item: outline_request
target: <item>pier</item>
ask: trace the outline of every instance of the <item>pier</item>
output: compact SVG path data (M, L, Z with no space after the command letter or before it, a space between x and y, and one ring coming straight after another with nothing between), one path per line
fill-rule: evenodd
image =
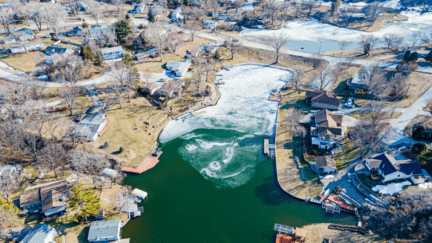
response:
M264 149L263 153L266 155L270 155L268 156L273 159L275 158L276 145L275 144L271 144L269 143L269 139L264 139Z
M272 101L281 102L281 95L280 93L272 92L271 93L269 99L269 101Z
M122 167L122 172L137 174L140 174L151 169L159 162L159 158L163 151L158 148L157 148L150 152L150 153L139 166L133 168L127 167Z

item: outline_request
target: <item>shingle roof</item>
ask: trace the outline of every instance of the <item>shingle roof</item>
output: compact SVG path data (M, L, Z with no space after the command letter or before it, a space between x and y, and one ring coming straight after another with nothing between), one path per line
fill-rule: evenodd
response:
M57 231L52 227L46 224L38 224L19 242L22 243L37 243L46 242L45 240L47 239L48 235L53 233ZM48 239L51 240L53 239Z
M340 100L335 97L337 97L333 92L329 91L306 91L306 95L309 99L310 97L312 101L319 103L323 103L336 106L339 106L340 102Z
M407 175L421 175L422 173L420 166L417 162L410 160L396 160L391 156L387 154L382 154L377 156L372 159L368 159L369 163L370 163L372 168L379 168L384 175L388 175L397 171L399 171Z
M20 208L25 207L34 203L40 202L41 201L39 193L39 190L37 190L35 191L27 192L20 195L20 200L19 198L20 204Z
M103 55L115 52L119 52L123 51L123 48L120 46L117 46L109 48L101 49L101 54Z
M325 156L320 156L322 157L316 157L315 160L316 166L317 168L321 168L326 166L333 167L331 168L337 169L335 161L333 158Z
M88 234L88 241L92 241L99 240L105 237L114 237L118 235L120 230L120 221L119 219L117 220L111 220L97 221L92 223Z

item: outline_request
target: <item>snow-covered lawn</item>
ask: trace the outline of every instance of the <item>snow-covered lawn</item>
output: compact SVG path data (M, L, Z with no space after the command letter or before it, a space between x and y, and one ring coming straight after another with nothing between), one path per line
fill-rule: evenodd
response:
M430 190L432 187L432 183L428 182L429 183L423 183L418 185L420 188L427 189L429 188Z
M382 194L386 194L393 195L393 194L401 192L404 186L408 186L413 184L409 181L403 181L405 182L397 183L391 183L387 185L379 185L372 188L372 190L378 192Z

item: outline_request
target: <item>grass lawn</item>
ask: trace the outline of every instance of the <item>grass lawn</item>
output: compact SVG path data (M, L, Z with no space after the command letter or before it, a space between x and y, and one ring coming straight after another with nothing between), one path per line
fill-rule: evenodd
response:
M348 115L357 119L363 118L368 119L370 119L370 115L368 111L360 110L361 111L356 111L349 114ZM383 112L383 115L382 120L389 119L397 119L402 113L403 112L398 112L394 111L396 112Z
M353 141L352 141L345 136L346 138L341 141L340 144L341 146L341 150L337 151L334 155L334 159L336 160L337 170L342 170L349 166L350 162L358 155L359 155L360 151L353 143ZM348 133L347 131L346 134Z
M287 112L287 108L281 108L279 111L278 117L276 139L276 149L277 161L276 159L278 181L283 190L301 198L308 196L313 198L319 195L322 190L321 184L317 175L312 172L308 163L301 161L303 168L299 170L296 165L293 159L294 155L298 157L301 160L301 149L302 141L294 140L292 136L289 133L287 126L285 126L285 117ZM288 103L287 94L288 91L282 91L282 98L281 107L285 107Z
M305 243L312 243L323 242L324 239L330 239L334 242L383 242L381 243L387 242L383 237L376 235L363 235L355 232L334 230L328 229L329 224L325 223L315 224L307 225L302 228L307 230L307 237Z
M38 52L28 52L27 54L25 53L16 54L8 56L9 55L1 55L0 60L13 68L21 71L28 72L32 71L36 68L36 64L35 59Z

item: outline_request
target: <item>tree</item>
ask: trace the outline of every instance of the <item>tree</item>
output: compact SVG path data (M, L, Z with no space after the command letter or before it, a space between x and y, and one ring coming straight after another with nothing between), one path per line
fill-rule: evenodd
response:
M17 224L18 218L17 219L17 214L20 210L12 203L14 202L7 202L5 198L0 198L0 239L5 239L4 235L5 233L4 229L8 227L13 227Z
M292 75L291 79L288 80L288 84L292 84L293 87L292 88L297 90L302 87L303 83L302 78L303 80L304 72L304 71L300 69L296 69L292 74Z
M313 85L315 89L322 90L326 90L328 86L329 87L331 88L332 86L337 80L340 74L340 71L338 67L326 66L327 67L322 66L317 69L317 71L318 75L314 81Z
M370 94L374 96L381 94L385 90L386 86L386 84L384 78L384 72L383 72L381 67L375 64L376 65L372 65L365 67L364 65L360 70L359 75L358 77L360 82L363 86L367 87L367 91L369 95Z
M429 62L432 62L432 51L430 51L424 59Z
M0 23L3 27L6 32L7 35L11 34L10 27L13 23L14 19L14 12L9 8L4 8L0 9Z
M276 35L274 34L270 44L274 51L275 57L275 63L277 64L279 60L280 52L283 46L288 43L289 39L290 38L283 33L278 34L280 35Z
M427 147L425 143L417 143L413 145L412 148L412 152L417 155L421 154L421 153L427 149Z
M150 22L155 23L156 21L156 19L153 13L151 13L149 18L150 20Z
M98 154L89 153L82 150L74 150L69 153L71 160L71 165L73 169L79 173L86 174L92 176L95 189L96 187L96 182L98 176L104 168L110 167L110 164L108 160L104 155Z
M298 136L302 135L302 130L299 125L300 125L300 120L302 116L302 114L301 110L299 110L293 107L290 107L287 112L287 114L285 118L286 120L286 125L288 128L290 135L294 136Z
M235 53L239 51L242 50L243 47L240 41L230 36L227 36L224 41L223 46L228 51L231 53L231 58L232 60L234 56L234 52Z
M115 24L115 32L117 37L119 41L124 42L126 38L129 34L132 34L132 29L128 21L126 20L121 20L116 23Z
M343 53L345 47L349 45L349 42L347 41L343 41L339 42L339 45L341 49L342 53Z
M130 103L130 93L131 87L135 87L134 90L137 91L137 83L139 80L139 75L135 67L127 67L124 63L120 63L122 64L117 65L116 69L110 74L110 78L112 82L112 87L114 92L113 94L115 98L118 102L120 106L120 109L122 109L122 99L123 101L122 95L125 94L127 95Z
M74 221L80 224L83 220L87 220L88 217L97 215L98 211L101 207L100 202L100 198L97 197L94 190L84 190L83 185L74 185L71 192L72 196L68 199L69 202L67 206L69 209L78 210L78 208L80 213L74 214Z
M176 29L170 28L167 31L168 33L166 37L166 44L169 49L173 52L175 53L177 49L177 47L183 44L184 43L184 39L183 32L179 31L174 30Z
M364 52L364 54L370 56L368 57L372 57L372 50L374 46L378 41L379 39L373 35L371 34L369 35L361 35L361 46Z
M122 58L122 59L124 63L127 67L131 67L135 66L135 64L131 55L129 54L125 54Z
M58 173L56 168L60 166L61 165L65 166L67 164L66 162L68 158L66 150L64 149L62 145L54 142L49 142L41 151L41 156L37 159L39 159L38 164L42 165L48 168L55 173L55 177L57 178L58 177Z
M163 59L163 54L162 50L165 49L166 45L167 45L166 40L167 40L166 35L163 31L163 27L156 23L152 23L148 25L147 30L145 33L145 39L149 40L150 44L152 44L156 47L159 52L160 60L162 63Z
M86 0L86 2L89 8L87 11L91 17L95 20L97 25L99 24L99 21L102 16L103 18L103 11L100 7L100 4L97 2L93 0Z
M239 12L237 11L246 3L242 0L235 0L231 2L231 6L235 9L235 13Z
M74 16L76 16L77 13L78 11L77 7L78 9L77 2L80 0L63 0L63 1L67 7Z
M332 4L331 2L331 14L333 15L337 14L338 10L339 7L341 3L340 0L331 0Z
M370 4L365 7L364 12L366 16L366 18L370 23L369 27L372 26L375 21L376 21L378 14L382 12L382 6L378 3L374 3L376 4Z
M195 20L193 21L189 21L185 24L183 26L189 33L191 37L191 41L194 41L194 37L196 33L197 32L202 30L202 25L199 21Z
M71 116L73 115L73 109L77 98L79 94L79 87L77 86L77 82L84 77L84 62L80 58L76 57L70 57L60 62L57 67L57 77L65 81L62 88L60 88L60 96L65 99Z
M386 117L384 110L386 106L385 103L386 102L373 100L365 106L365 113L362 117L352 129L352 133L357 135L353 138L355 146L359 148L360 152L360 159L363 159L367 157L372 154L382 152L386 149L384 141L390 134L391 130L391 126L387 123L382 122Z
M27 5L28 11L28 18L33 21L39 30L40 32L42 29L42 24L46 23L48 19L47 12L45 9L49 7L48 4L37 2L32 2Z
M47 23L48 27L52 29L56 35L58 30L60 26L66 18L67 14L63 6L55 4L56 5L50 4L50 7L45 9L47 13L46 15L47 17Z
M280 2L272 0L272 1L267 2L263 7L263 10L266 17L271 19L271 23L272 25L274 24L274 20L278 14L281 10L281 6L282 6Z
M2 176L2 177L0 181L1 185L0 190L1 195L6 198L7 202L10 202L10 193L11 193L20 189L20 186L21 178L15 178L17 177L10 178L9 175Z
M388 48L392 48L395 47L400 39L400 38L404 38L396 33L387 33L383 36L385 43L386 43Z
M390 95L397 97L401 97L405 96L407 87L409 85L407 77L402 75L401 73L395 73L392 78L391 78L389 83Z

